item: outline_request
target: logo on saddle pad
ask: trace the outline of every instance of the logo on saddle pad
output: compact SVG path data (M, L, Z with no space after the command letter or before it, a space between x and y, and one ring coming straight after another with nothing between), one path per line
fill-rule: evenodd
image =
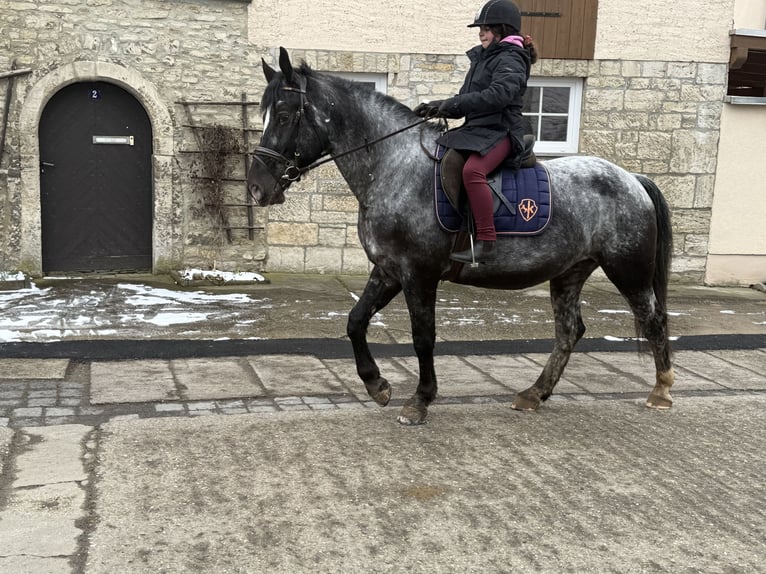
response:
M525 198L518 203L518 211L521 216L525 221L529 221L536 215L538 211L538 207L535 201L529 198Z

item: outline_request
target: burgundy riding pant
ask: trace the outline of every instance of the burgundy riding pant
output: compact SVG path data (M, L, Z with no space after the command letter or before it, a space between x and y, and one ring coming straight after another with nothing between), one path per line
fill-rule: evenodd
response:
M463 173L463 181L466 188L470 204L476 224L476 236L477 240L495 241L496 235L493 218L493 201L492 192L487 182L487 175L497 168L510 153L512 144L510 138L506 137L502 140L484 156L476 152L472 152L464 164Z

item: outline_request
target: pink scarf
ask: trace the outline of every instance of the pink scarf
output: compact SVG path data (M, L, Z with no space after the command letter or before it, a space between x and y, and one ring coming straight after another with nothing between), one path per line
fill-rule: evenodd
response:
M501 42L505 42L510 43L522 48L524 47L524 38L520 36L515 35L511 35L502 39Z

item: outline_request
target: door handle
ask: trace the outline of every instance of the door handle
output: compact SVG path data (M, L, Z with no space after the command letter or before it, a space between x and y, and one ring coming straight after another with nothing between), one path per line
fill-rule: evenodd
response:
M55 164L50 162L41 161L40 164L40 169L41 173L45 173L45 168L48 167L55 167Z

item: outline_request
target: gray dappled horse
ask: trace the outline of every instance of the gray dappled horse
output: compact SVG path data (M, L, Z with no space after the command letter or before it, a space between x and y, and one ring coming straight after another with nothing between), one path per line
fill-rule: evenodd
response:
M370 396L380 405L388 404L392 389L373 359L365 336L370 319L402 290L409 310L414 347L419 361L419 381L415 394L405 403L397 420L403 424L425 423L428 405L436 398L437 386L434 364L435 304L438 285L449 269L453 236L438 225L434 207L434 163L420 143L432 150L440 130L429 122L408 130L420 119L405 105L366 86L311 70L305 63L294 69L285 49L280 48L280 72L262 62L268 85L261 102L265 128L248 175L248 190L258 205L282 204L285 190L306 171L332 158L359 202L358 234L362 245L374 267L361 297L350 312L347 329L353 348L358 372ZM454 282L496 289L523 289L549 280L555 323L555 346L537 382L516 396L511 407L521 410L536 410L552 393L576 343L585 332L580 309L580 293L585 281L599 265L628 302L635 316L638 335L647 338L656 365L656 383L646 403L649 407L668 408L673 404L669 390L673 381L667 325L666 300L672 238L668 207L658 188L649 178L629 173L604 159L577 156L545 161L554 195L555 214L542 235L498 237L496 260L490 264L463 267Z

